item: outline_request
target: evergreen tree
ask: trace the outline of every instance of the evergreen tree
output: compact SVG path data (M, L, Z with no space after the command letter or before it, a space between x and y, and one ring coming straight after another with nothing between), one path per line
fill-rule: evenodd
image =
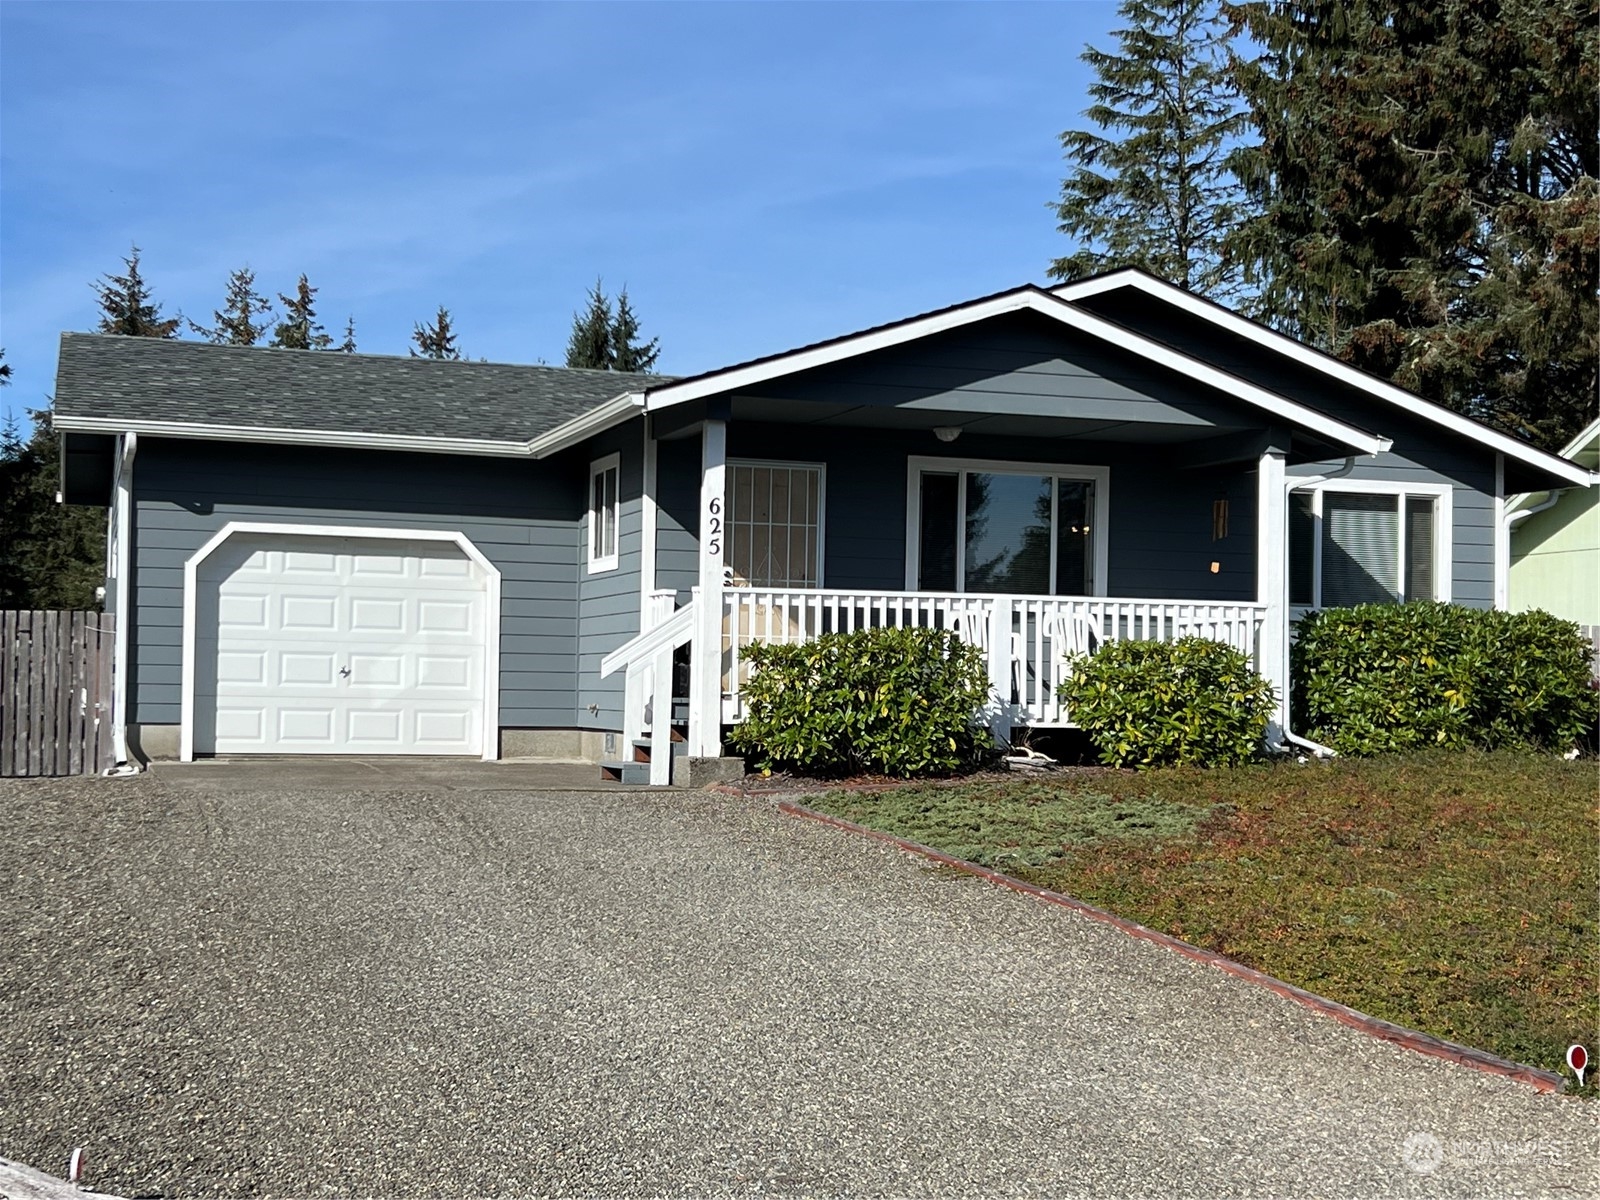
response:
M574 314L574 322L567 349L565 365L569 367L596 369L612 369L616 360L612 343L613 317L610 300L603 292L599 279L589 293L589 301L586 310Z
M332 339L317 320L313 302L318 289L310 287L306 274L300 274L294 297L279 294L279 299L284 307L284 319L276 328L270 345L277 348L296 350L326 350L332 345Z
M648 342L639 342L639 326L625 286L619 295L614 319L611 326L610 335L614 369L623 372L650 373L660 355L659 338L653 338Z
M8 418L0 431L0 609L88 609L96 607L95 591L104 578L104 520L99 508L58 504L60 454L48 410L31 412L35 424L31 438L22 440L15 418ZM11 367L0 360L0 386L10 386Z
M108 273L93 284L102 313L97 332L124 336L165 338L173 338L183 323L182 316L164 320L160 314L160 306L151 299L150 291L140 272L140 248L132 245L130 256L124 259L125 273L119 275Z
M352 354L356 353L356 345L353 314L348 317L342 342L337 348L341 353Z
M1192 291L1220 297L1231 292L1237 276L1222 257L1222 240L1239 218L1243 196L1226 160L1230 142L1243 126L1244 114L1227 71L1228 32L1213 0L1123 0L1118 11L1128 26L1115 32L1116 53L1088 47L1080 58L1092 67L1098 80L1089 89L1094 102L1084 114L1098 129L1065 131L1060 138L1070 169L1056 207L1060 231L1078 240L1081 249L1050 264L1050 274L1066 280L1121 267L1136 266Z
M439 360L460 360L462 356L457 344L448 310L441 304L432 323L425 325L418 322L411 337L416 347L410 351L411 356Z
M210 329L189 321L192 330L214 344L241 346L255 346L268 331L272 306L268 299L255 291L255 273L247 265L230 273L223 308L214 311L214 325ZM269 321L257 323L257 317L267 316Z
M1592 0L1331 0L1305 6L1255 0L1228 6L1230 17L1262 52L1234 69L1260 143L1238 151L1234 161L1260 213L1237 230L1230 247L1259 291L1262 315L1324 350L1463 412L1495 422L1551 449L1593 419L1600 312L1594 283L1600 274L1599 51Z

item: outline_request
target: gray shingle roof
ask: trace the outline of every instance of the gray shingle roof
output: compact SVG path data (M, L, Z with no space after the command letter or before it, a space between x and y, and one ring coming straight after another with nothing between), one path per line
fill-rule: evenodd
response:
M65 332L62 336L55 399L55 412L67 416L428 437L527 441L626 392L670 381L669 377L555 367L439 361L400 357L219 346L204 343Z

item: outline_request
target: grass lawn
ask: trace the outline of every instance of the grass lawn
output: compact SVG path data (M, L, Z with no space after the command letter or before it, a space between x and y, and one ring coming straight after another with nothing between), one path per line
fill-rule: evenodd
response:
M932 846L1110 910L1379 1017L1548 1070L1562 1070L1566 1045L1579 1040L1595 1051L1600 1027L1597 824L1596 764L1506 753L1450 752L1399 758L1253 766L1239 769L1064 773L1034 780L917 786L871 794L836 791L805 800L812 807Z

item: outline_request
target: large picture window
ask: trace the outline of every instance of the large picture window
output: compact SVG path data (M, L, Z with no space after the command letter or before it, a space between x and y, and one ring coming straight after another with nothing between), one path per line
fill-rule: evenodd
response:
M1297 607L1338 607L1369 603L1401 603L1412 600L1448 600L1450 596L1450 488L1445 485L1386 485L1339 481L1313 489L1293 492L1290 498L1290 600Z
M1104 595L1107 471L1103 468L913 458L910 470L907 588L922 591L1019 594Z
M791 588L817 587L821 585L824 469L816 464L734 461L728 464L730 501L725 560L735 586Z

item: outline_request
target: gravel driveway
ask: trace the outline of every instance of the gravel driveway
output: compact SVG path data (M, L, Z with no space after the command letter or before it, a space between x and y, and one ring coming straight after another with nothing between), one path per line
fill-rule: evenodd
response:
M1597 1188L1596 1109L1391 1048L1210 969L1071 914L920 863L878 843L776 814L769 803L705 796L453 790L430 783L385 792L223 787L212 777L174 775L0 784L0 839L8 861L0 898L0 1154L60 1173L72 1146L88 1146L93 1186L127 1196L640 1194L1589 1195Z

